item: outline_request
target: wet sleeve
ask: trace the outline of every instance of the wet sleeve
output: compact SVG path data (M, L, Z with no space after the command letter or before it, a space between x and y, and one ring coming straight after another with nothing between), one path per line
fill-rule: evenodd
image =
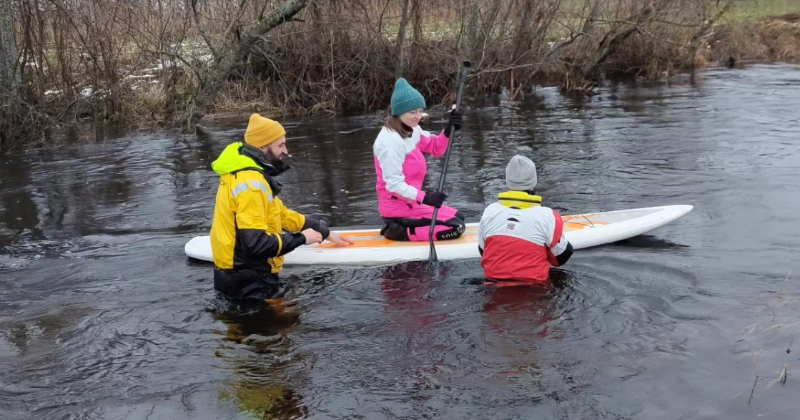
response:
M302 229L304 230L310 228L311 228L318 232L322 235L323 239L327 239L330 234L330 230L325 222L309 216L305 216L305 222Z
M262 189L250 187L237 195L238 209L236 213L237 241L241 243L245 253L252 258L265 260L288 253L305 243L305 238L302 234L285 232L275 233L267 231L267 217L270 217L272 209L267 206L274 205L265 195Z
M547 243L547 253L550 264L557 267L562 265L568 261L573 252L573 248L567 239L563 234L563 222L559 213L553 210L555 224Z
M573 253L573 246L565 239L567 238L562 238L562 241L566 242L566 246L564 251L557 255L555 255L555 259L557 264L552 264L555 266L561 266L565 264L569 260Z
M446 153L449 142L449 140L443 131L439 134L435 136L426 131L422 130L420 136L420 141L418 146L422 152L437 157L443 156Z
M424 192L413 187L405 182L405 176L403 172L403 166L406 156L402 141L381 141L375 143L374 152L381 170L383 179L386 184L386 189L402 200L410 203L414 202L421 204L425 194Z

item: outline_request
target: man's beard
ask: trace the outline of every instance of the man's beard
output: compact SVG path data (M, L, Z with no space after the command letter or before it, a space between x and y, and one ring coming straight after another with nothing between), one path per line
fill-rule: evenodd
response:
M288 156L288 155L281 152L279 156L274 155L272 151L268 149L266 153L265 153L267 161L272 164L278 167L283 164L284 164L283 159Z
M288 164L287 164L279 157L274 156L269 150L265 151L261 149L247 144L243 144L240 153L251 158L261 166L269 176L275 176L291 168Z
M283 158L289 155L281 153L279 156L275 156L271 150L268 150L262 154L266 157L266 162L270 164L273 168L271 175L277 175L286 171L292 167L284 162Z

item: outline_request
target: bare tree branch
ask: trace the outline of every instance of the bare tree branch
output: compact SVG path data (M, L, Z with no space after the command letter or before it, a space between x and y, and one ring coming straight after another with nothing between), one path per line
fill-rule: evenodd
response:
M203 118L232 72L234 67L243 61L245 57L260 38L268 32L284 23L292 20L294 16L306 7L310 0L288 0L267 15L252 28L250 33L243 36L237 45L231 47L232 53L228 54L213 63L212 74L209 83L203 85L194 99L194 105L187 118L187 129L193 130L199 121Z
M246 10L246 5L249 0L241 0L239 4L239 8L237 12L236 17L232 19L228 26L223 33L222 39L227 39L227 38L233 30L238 25L240 20L244 14Z
M396 56L395 79L402 77L404 62L404 47L406 28L409 21L409 16L408 12L409 4L409 0L403 0L402 16L397 38L396 43Z
M716 21L729 11L732 6L732 2L728 1L718 12L714 17L705 21L702 26L693 36L689 44L689 55L687 59L687 67L693 70L696 65L696 60L697 52L700 46L700 42L711 29Z
M198 0L191 0L192 17L196 25L201 36L205 41L215 60L219 61L221 58L220 54L217 51L204 25L200 22L199 15L197 9L197 4Z

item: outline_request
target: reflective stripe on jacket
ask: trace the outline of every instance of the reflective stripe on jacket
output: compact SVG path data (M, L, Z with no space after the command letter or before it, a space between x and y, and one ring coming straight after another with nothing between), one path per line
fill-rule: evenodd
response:
M282 172L264 160L258 159L261 152L240 142L227 146L218 159L212 163L212 167L220 176L211 231L211 243L214 262L217 268L224 270L252 269L277 274L282 270L283 256L305 243L305 237L299 232L311 226L322 233L324 238L328 236L328 228L322 223L287 208L277 195L281 185L271 179L270 172L277 174Z

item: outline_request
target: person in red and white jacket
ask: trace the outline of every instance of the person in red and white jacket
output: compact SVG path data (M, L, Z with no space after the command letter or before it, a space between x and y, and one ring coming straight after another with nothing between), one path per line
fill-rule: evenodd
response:
M486 277L489 281L527 283L535 283L549 280L549 266L559 267L566 263L573 253L573 247L563 234L563 223L560 214L552 209L541 206L542 198L534 193L537 182L536 168L534 162L524 156L516 155L511 160L506 169L506 183L509 190L499 194L499 201L488 206L483 213L479 225L479 248Z

